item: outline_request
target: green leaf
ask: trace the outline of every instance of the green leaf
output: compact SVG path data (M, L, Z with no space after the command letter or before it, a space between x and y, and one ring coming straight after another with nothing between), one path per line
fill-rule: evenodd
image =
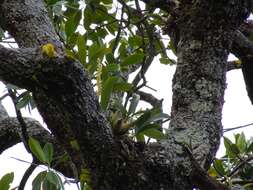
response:
M122 63L121 62L122 66L132 65L141 63L145 55L142 53L136 53L134 54L133 54L124 59Z
M246 138L245 137L244 133L241 133L239 136L237 141L236 144L241 153L245 153L247 146Z
M85 63L86 65L86 60L87 54L86 49L87 51L86 44L86 37L81 35L79 35L77 39L78 54L80 62L84 65Z
M124 82L120 82L122 83L116 83L113 87L113 91L120 92L127 92L131 91L133 86L132 85L132 84Z
M68 19L65 25L65 30L67 37L70 37L76 30L80 22L82 15L82 14L81 10L78 10L75 14Z
M75 48L75 47L77 43L77 39L79 35L78 33L73 33L72 35L68 36L66 40L67 46L70 50L74 48Z
M145 142L145 139L144 134L140 133L138 133L137 135L136 133L136 138L138 142Z
M110 98L113 88L114 84L116 83L118 78L116 77L109 77L106 81L102 83L101 101L101 108L104 110L106 110L107 107L109 102Z
M129 101L131 102L128 110L128 115L132 115L131 114L135 113L137 107L140 99L140 96L139 95L134 93L132 96L132 99Z
M106 53L106 61L110 64L108 65L117 65L117 66L119 65L115 64L116 62L116 61L113 54L112 53L108 53L107 55Z
M100 0L105 4L112 4L112 0Z
M143 134L151 138L158 140L164 139L165 137L165 136L162 132L157 129L153 128L149 129L147 129L143 131L142 130L142 134Z
M18 103L16 105L17 109L19 109L19 110L25 107L31 105L29 106L33 109L35 105L34 105L32 96L30 92L28 91L23 92L20 96L19 94L18 100Z
M213 177L217 177L218 175L218 174L214 167L210 167L210 169L208 171L209 176Z
M138 134L139 133L143 133L143 131L150 129L158 129L160 126L156 123L152 124L150 124L144 125L140 127L137 128L136 133Z
M99 57L101 60L104 56L105 55L109 53L111 53L111 48L107 48L103 46L101 47L99 44L95 43L93 45L89 47L89 63L91 63L96 62L96 61Z
M10 185L13 181L14 177L14 173L12 172L10 173L8 173L3 176L0 180L0 189L3 190L9 190L10 186Z
M144 112L134 123L134 126L135 124L138 132L138 129L142 128L141 127L146 125L147 124L149 123L147 122L151 116L151 114L152 114L150 110L148 110Z
M53 145L50 143L46 143L43 148L43 150L46 160L47 164L50 165L53 159Z
M235 156L240 153L240 152L237 146L230 141L227 137L224 137L224 145L226 149L226 153L230 159L231 158L237 157Z
M141 46L142 42L142 38L141 37L136 35L137 36L133 36L129 37L129 40L128 38L129 44L133 47L137 47Z
M218 159L215 160L213 165L215 169L220 176L225 176L226 174L222 161Z
M150 119L147 121L151 123L151 122L155 122L163 119L168 119L171 117L167 114L163 113L158 113L153 115L152 115Z
M247 149L247 152L253 152L253 142L251 142Z
M144 112L145 113L141 115L134 123L136 125L137 133L143 131L147 125L155 122L160 120L169 118L169 115L165 114L166 113L161 113L159 109L150 109L152 110L148 110Z
M34 179L32 183L32 190L41 190L41 185L45 179L46 175L47 175L47 171L43 171L39 173Z
M3 37L4 39L4 31L0 26L0 40L1 42Z
M60 189L58 190L63 190L64 188L63 182L62 181L60 177L56 172L50 171L49 171L46 176L46 178L49 182L55 186L57 190Z
M40 190L45 190L43 189L48 190L59 190L59 188L57 188L57 186L53 183L51 183L47 177L46 177L43 182L42 185L42 189Z
M37 140L32 137L29 137L29 142L28 140L29 147L31 151L41 162L46 163L47 159L46 161L46 157L43 150L42 149L40 144Z
M54 2L52 9L53 13L57 16L61 16L63 11L62 8L63 4L64 6L65 1L59 1L55 3Z
M176 61L172 59L168 58L161 58L159 59L161 64L162 64L169 65L167 64L171 65L176 64Z
M47 5L52 5L56 3L56 2L60 0L46 0Z
M174 54L176 55L176 50L173 43L172 42L171 40L169 43L169 47L168 45L169 49L171 49Z

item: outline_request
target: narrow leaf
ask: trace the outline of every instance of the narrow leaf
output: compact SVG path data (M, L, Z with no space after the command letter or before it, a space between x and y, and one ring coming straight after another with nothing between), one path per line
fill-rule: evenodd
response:
M218 159L217 158L214 162L214 167L217 172L220 176L224 176L226 174L222 161Z
M46 160L47 164L50 165L53 159L53 145L50 143L46 143L44 147L43 146L43 150Z
M109 77L106 81L102 83L101 101L101 106L103 110L106 110L107 106L109 102L110 98L113 88L113 86L116 82L118 78L116 77Z
M128 115L130 115L134 113L135 113L136 109L140 99L140 96L137 94L133 94L132 97L133 98L129 101L131 102L128 110Z
M86 44L86 37L81 35L79 35L77 39L77 43L78 51L79 60L80 60L82 64L86 64L86 58L87 54L86 49L87 51Z
M67 36L70 37L76 30L78 25L79 25L81 18L82 14L80 10L75 13L77 14L75 14L67 20L65 27L65 31Z
M236 144L241 153L244 153L246 150L247 146L246 139L244 133L241 133L240 136L239 136Z

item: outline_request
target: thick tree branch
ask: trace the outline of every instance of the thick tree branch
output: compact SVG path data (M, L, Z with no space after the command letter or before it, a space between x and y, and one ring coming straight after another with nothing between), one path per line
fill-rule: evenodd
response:
M39 50L35 48L17 49L13 49L5 48L4 46L0 45L0 78L2 81L6 81L10 83L14 83L18 86L32 90L36 83L36 82L33 78L34 74L35 76L35 70L41 65L35 60L38 60L38 58L42 58L42 55Z
M218 148L219 141L222 134L221 113L222 107L224 102L223 98L225 87L225 79L228 50L231 44L234 31L233 28L237 28L245 18L244 7L239 7L242 9L236 9L240 6L239 0L236 7L230 7L230 1L211 3L208 1L201 1L197 4L193 5L189 2L183 1L180 5L175 22L180 33L180 38L177 50L178 62L176 71L173 81L173 101L169 133L167 142L163 144L168 152L167 156L171 159L175 161L175 171L178 176L182 175L182 178L175 178L175 186L182 186L177 189L191 189L194 185L191 180L187 182L187 174L183 174L177 173L177 169L188 171L190 176L194 168L190 166L190 160L185 157L185 152L181 144L186 144L191 147L192 152L195 158L201 167L207 169L212 161ZM226 26L221 33L220 26ZM230 20L224 19L229 17Z
M156 150L151 147L145 147L126 138L119 139L113 136L109 124L100 111L98 101L88 76L79 62L66 59L63 54L63 48L55 33L42 0L5 0L0 7L1 24L13 36L18 43L20 48L34 48L39 50L41 45L50 42L57 46L58 57L54 59L42 59L36 57L36 53L32 54L35 63L20 61L19 72L25 73L24 69L28 63L28 76L14 75L21 78L8 77L5 69L0 74L1 78L14 84L31 89L38 108L46 124L58 141L68 153L76 168L78 175L87 167L91 172L92 189L151 189L184 190L192 189L196 184L190 180L193 176L193 168L190 159L181 144L188 144L191 148L194 156L201 167L207 168L211 162L217 150L222 130L221 115L225 85L226 61L231 42L231 36L245 18L245 5L241 0L229 1L211 1L201 0L194 3L190 1L180 1L178 12L177 22L180 33L180 39L178 45L178 63L176 73L173 82L173 95L172 118L168 132L168 139L162 141ZM146 59L142 69L142 75L144 75L155 55L153 40L148 46L150 55ZM149 30L153 27L146 29L151 38L154 33ZM137 87L140 80L136 78L135 82ZM5 58L11 59L10 55ZM25 57L25 61L30 58ZM23 57L20 55L15 58Z
M18 120L14 117L9 117L3 106L0 103L0 140L1 138L0 145L0 154L7 149L10 148L20 142L22 142L20 136L21 138L21 128ZM59 159L65 155L65 151L62 146L58 143L56 141L54 137L35 120L30 118L24 118L24 120L27 126L27 130L29 135L37 139L42 143L51 142L54 146L54 155L56 159L55 159L53 164L57 162L58 162ZM66 163L61 163L55 167L54 168L62 173L66 176L71 177L73 177L73 172L69 167L68 162Z
M95 170L94 174L103 168L100 164L105 163L113 149L113 140L110 128L104 117L99 110L98 101L93 89L87 73L83 69L80 63L65 59L62 53L62 46L53 28L42 0L38 0L34 1L30 0L10 0L3 3L0 8L1 18L1 25L13 36L20 47L30 48L33 47L39 49L41 45L50 42L58 47L57 52L60 59L50 60L38 65L36 54L32 54L30 60L34 59L36 63L24 64L16 68L12 66L12 70L19 68L18 72L22 73L19 78L15 76L14 78L8 77L6 73L0 73L1 78L6 81L28 89L32 91L38 108L48 127L57 139L67 151L77 168L79 175L82 169L87 166ZM11 59L11 55L5 54L5 59ZM18 59L18 64L22 63L23 59ZM19 50L26 55L25 50ZM78 144L74 148L73 144Z
M242 64L242 70L246 87L248 94L249 97L251 101L252 104L253 102L253 63L252 65L253 57L253 44L244 34L239 31L237 31L236 30L232 48L232 53L233 53L241 60Z

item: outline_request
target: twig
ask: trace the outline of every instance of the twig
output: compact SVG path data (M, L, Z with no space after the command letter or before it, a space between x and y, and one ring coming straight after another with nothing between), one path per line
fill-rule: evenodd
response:
M26 149L29 153L31 153L30 149L28 145L28 141L29 137L27 130L27 127L25 122L22 116L21 111L17 108L18 98L16 96L15 92L10 89L8 89L9 96L10 96L13 102L15 109L17 118L20 124L21 128L21 136L22 142L23 142Z
M154 107L160 107L158 108L162 107L162 105L163 99L160 100L155 97L151 94L141 91L136 91L135 93L139 95L140 95L140 99L149 103Z
M237 61L228 61L227 64L227 72L233 70L237 69L241 69L242 67L242 65L237 63L239 62Z
M28 179L36 168L37 166L36 162L38 161L33 160L32 164L28 167L23 176L18 187L18 190L24 190L24 188Z
M224 129L223 130L224 133L227 132L238 129L247 127L253 125L253 123L250 123L248 124L236 127Z
M15 109L17 118L20 124L21 128L21 138L24 145L27 151L27 152L31 153L33 159L32 163L26 171L23 176L19 185L18 190L24 190L24 188L28 179L31 175L37 166L37 163L39 163L38 159L37 159L31 151L28 144L29 136L27 130L27 126L22 116L22 115L21 111L17 108L18 99L16 96L15 92L10 89L8 89L9 96L10 96L13 102Z
M183 147L188 155L192 165L192 171L190 177L191 175L192 180L196 186L200 189L211 190L229 190L229 188L225 185L221 183L220 183L216 180L208 175L206 171L199 165L192 152L188 146L184 144L182 144Z
M245 160L241 161L228 175L228 177L232 177L243 165L248 164L249 161L253 160L253 156L251 156Z
M115 41L114 45L112 49L112 53L113 55L117 47L120 40L121 32L123 23L124 9L125 6L123 5L121 12L121 17L117 33L115 40Z

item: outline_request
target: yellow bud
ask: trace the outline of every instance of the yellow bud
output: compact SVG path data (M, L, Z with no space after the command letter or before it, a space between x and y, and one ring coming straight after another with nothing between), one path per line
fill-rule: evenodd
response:
M237 67L240 67L242 63L241 60L237 60L235 61L234 62Z
M49 57L50 58L56 57L56 52L55 47L52 43L48 43L42 46L42 54Z

